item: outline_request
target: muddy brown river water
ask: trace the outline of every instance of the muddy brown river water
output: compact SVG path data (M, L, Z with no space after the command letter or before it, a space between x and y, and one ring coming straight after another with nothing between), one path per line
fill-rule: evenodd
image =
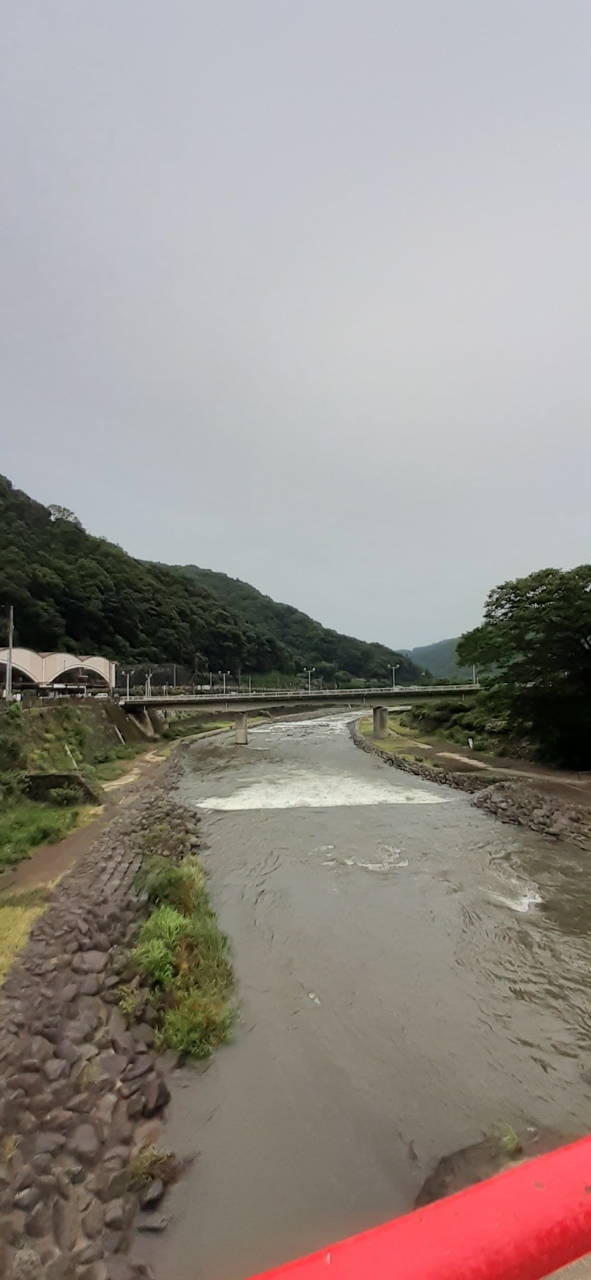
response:
M200 807L211 896L222 927L231 938L241 1011L231 1043L218 1052L206 1068L186 1067L176 1073L165 1143L179 1154L197 1157L165 1203L171 1226L141 1246L160 1280L238 1280L408 1210L426 1176L441 1157L478 1140L498 1124L549 1126L573 1136L591 1129L591 876L584 852L501 824L470 806L469 797L407 776L355 748L342 713L319 720L277 723L252 730L247 748L214 738L188 748L182 800Z

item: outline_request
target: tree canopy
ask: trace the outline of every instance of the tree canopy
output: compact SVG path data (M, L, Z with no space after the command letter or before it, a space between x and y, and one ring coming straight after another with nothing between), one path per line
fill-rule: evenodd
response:
M196 584L209 590L237 615L261 633L271 636L290 653L295 671L313 667L329 684L336 678L343 682L349 677L378 682L388 682L391 677L390 664L398 666L397 677L400 683L419 683L422 673L408 657L377 642L365 642L325 627L293 606L276 602L247 583L218 572L188 565L180 567Z
M461 663L474 663L489 670L489 682L496 691L515 730L529 737L541 757L579 768L590 768L591 762L591 565L583 565L571 570L546 569L496 587L487 598L482 625L463 636L458 644L458 658Z
M105 539L88 535L71 512L59 507L46 508L14 488L7 479L0 477L0 609L5 615L9 604L15 605L15 643L41 651L61 649L80 654L99 653L118 661L179 662L192 670L196 667L226 668L269 661L273 665L276 656L252 628L246 627L212 595L169 567L144 564Z
M0 614L6 617L10 603L15 607L15 643L40 651L63 650L80 654L100 653L121 663L177 663L205 675L207 669L262 673L273 671L289 673L313 666L328 680L338 669L345 678L388 679L388 662L401 662L400 676L416 680L418 673L412 664L384 646L367 644L328 630L291 607L279 605L246 584L238 583L234 594L225 587L234 580L207 571L182 569L138 561L108 540L88 534L72 511L57 505L46 507L14 488L8 479L0 477Z

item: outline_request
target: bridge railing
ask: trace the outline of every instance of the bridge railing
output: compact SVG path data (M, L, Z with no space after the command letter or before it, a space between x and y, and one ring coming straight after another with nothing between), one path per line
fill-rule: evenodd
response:
M463 692L475 692L479 686L471 683L460 685L430 686L405 686L370 687L362 689L322 689L302 690L284 689L268 689L247 691L231 690L215 690L205 693L164 695L160 694L121 696L119 700L131 705L135 704L148 705L155 702L165 702L170 704L188 702L235 701L278 700L308 700L318 698L329 700L341 699L351 701L358 701L367 696L404 697L412 693L420 693L428 696L439 693L444 694Z
M487 1181L311 1255L260 1275L256 1280L539 1280L591 1252L591 1137L514 1167Z

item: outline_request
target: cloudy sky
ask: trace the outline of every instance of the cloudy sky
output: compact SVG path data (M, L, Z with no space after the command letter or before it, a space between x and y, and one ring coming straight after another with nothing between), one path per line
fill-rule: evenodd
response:
M2 0L0 41L0 153L1 189L0 470L37 499L71 506L89 530L115 540L136 556L222 569L348 633L410 648L476 625L489 587L546 565L569 566L590 559L591 397L591 7L588 0L215 0Z

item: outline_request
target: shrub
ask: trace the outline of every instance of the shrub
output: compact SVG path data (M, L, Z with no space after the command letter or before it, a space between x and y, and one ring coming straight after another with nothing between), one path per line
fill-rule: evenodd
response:
M47 795L48 802L53 805L60 807L64 807L74 805L79 802L79 794L76 787L67 785L59 787L55 787L48 790Z

